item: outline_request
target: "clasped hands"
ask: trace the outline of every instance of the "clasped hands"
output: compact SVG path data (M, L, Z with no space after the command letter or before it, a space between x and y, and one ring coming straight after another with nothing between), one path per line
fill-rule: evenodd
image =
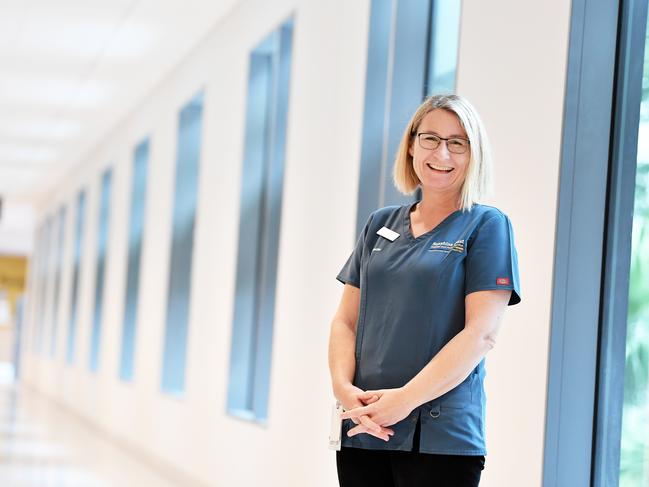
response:
M341 419L351 419L356 425L346 433L350 437L360 433L366 433L386 441L395 433L389 427L407 417L414 408L407 399L406 394L403 388L364 391L351 384L340 399L345 410L341 415Z

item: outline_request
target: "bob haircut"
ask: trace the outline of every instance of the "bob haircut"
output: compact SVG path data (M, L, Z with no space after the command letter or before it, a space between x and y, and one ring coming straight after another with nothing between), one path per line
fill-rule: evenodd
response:
M415 139L420 124L424 117L433 110L442 109L455 114L467 135L470 145L470 158L461 191L459 204L462 211L469 211L473 204L488 194L491 189L491 150L485 128L475 108L463 97L453 94L441 94L429 97L418 107L407 126L400 143L394 164L393 175L394 184L399 191L404 194L411 194L420 186L420 181L413 168L413 158L409 153L409 149Z

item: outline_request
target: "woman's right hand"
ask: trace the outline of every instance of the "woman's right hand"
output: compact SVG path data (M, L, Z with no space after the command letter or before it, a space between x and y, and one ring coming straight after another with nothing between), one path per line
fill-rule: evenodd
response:
M358 397L364 394L363 390L351 384L350 384L337 393L337 398L342 404L345 411L371 404L378 400L379 396L372 396L371 398L362 400ZM394 431L389 428L385 428L380 426L371 420L367 414L356 418L351 418L354 423L360 426L355 427L360 429L359 433L366 433L388 442L390 436L394 435Z

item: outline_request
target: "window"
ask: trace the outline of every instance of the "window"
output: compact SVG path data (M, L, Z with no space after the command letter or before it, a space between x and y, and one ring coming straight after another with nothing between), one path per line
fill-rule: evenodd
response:
M237 416L264 422L267 416L278 249L280 231L281 209L292 42L293 21L289 20L263 40L251 53L249 63L248 100L246 117L245 148L241 191L239 237L228 398L228 412Z
M99 356L101 340L101 329L103 305L105 281L106 258L108 243L109 220L112 171L109 169L103 173L101 181L101 194L98 224L96 273L95 278L95 297L92 330L91 334L89 367L91 371L97 372L99 364Z
M65 206L59 210L58 217L58 232L56 246L56 253L54 267L54 284L52 303L52 308L50 344L50 356L54 357L56 350L56 344L58 328L59 301L62 275L63 255L65 231L66 213Z
M145 219L145 208L147 173L149 154L149 140L145 140L136 147L132 170L131 206L128 245L128 254L125 303L123 322L120 366L119 375L122 380L129 381L133 379L134 371L134 363L137 307L139 294L139 285L141 253Z
M185 376L192 263L195 215L201 140L203 104L203 94L200 93L184 106L179 115L179 123L172 238L167 305L167 313L164 346L162 378L162 390L172 394L181 394L185 387Z
M32 343L32 350L37 353L39 350L40 326L42 319L43 284L45 280L43 273L43 265L45 248L44 243L44 223L36 229L35 240L35 251L33 257L33 265L31 274L32 284L31 288L33 295L33 300L32 311L33 321L32 328L33 332L31 337Z
M67 343L66 360L69 365L73 362L75 353L75 345L77 322L80 273L80 268L82 257L85 208L86 201L85 191L80 191L77 197L77 205L75 235L75 242L73 258L72 281L72 285L70 303L70 310L68 328Z
M44 335L46 328L45 322L47 318L46 314L49 283L51 274L50 269L52 258L52 254L50 244L53 223L52 217L48 217L45 222L41 227L39 234L39 245L37 261L38 277L38 296L36 302L37 309L36 314L37 318L35 331L36 349L38 353L43 353L43 347Z
M637 147L635 183L633 210L631 250L629 266L629 290L626 323L626 330L624 388L622 397L621 449L619 487L632 487L649 484L649 143L649 44L649 36L645 35L644 60L637 138L638 143Z
M425 90L425 95L432 95L438 93L451 93L455 91L459 41L459 30L461 18L461 1L455 0L432 0L430 8L429 33L429 44L428 48Z
M357 235L361 230L370 213L377 208L391 204L401 204L412 199L399 193L392 184L392 162L405 127L412 114L426 95L454 91L458 49L461 2L456 0L372 0L371 7L366 80L365 102L357 217Z
M647 185L647 151L643 138L647 116L647 65L643 84L643 55L647 38L647 1L591 2L575 0L572 11L565 100L553 288L543 486L586 485L594 487L621 487L646 485L649 480L647 409L649 405L648 366L646 261Z

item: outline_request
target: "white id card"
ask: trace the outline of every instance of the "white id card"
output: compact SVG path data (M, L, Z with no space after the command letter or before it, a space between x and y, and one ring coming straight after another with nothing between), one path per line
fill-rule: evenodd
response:
M340 401L336 401L336 402L332 407L331 423L331 427L329 435L329 449L339 451L341 448L342 420L340 417L343 411L343 407Z
M400 235L400 234L384 226L376 232L378 235L383 237L389 240L389 241L393 241L397 239Z

